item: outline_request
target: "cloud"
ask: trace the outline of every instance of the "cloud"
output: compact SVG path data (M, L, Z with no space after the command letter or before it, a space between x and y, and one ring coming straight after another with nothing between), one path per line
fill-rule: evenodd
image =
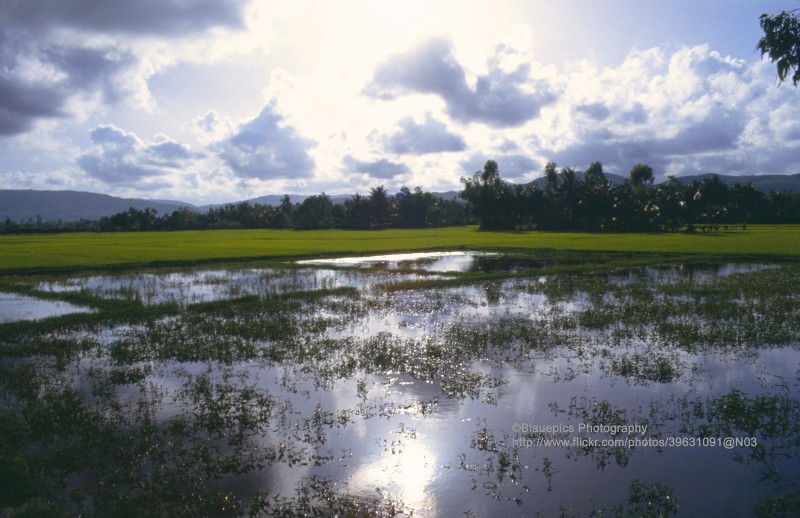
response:
M575 106L575 111L585 115L592 120L599 121L605 120L611 113L608 107L598 101L594 103L582 104Z
M179 143L164 135L160 134L156 136L156 142L148 146L148 152L151 156L151 163L159 166L177 168L182 167L187 160L193 159L200 156L191 152L189 148L184 145Z
M292 126L283 123L283 117L275 111L274 99L262 109L258 116L238 127L233 135L214 145L215 150L237 177L265 179L290 178L306 178L311 177L316 166L314 161L309 154L309 150L316 144L312 141L302 138Z
M445 124L436 120L428 112L424 122L420 124L410 117L404 118L398 122L399 130L389 135L383 137L382 141L384 148L391 153L420 155L432 153L464 151L467 145L461 136L449 132Z
M101 92L105 103L116 103L122 100L126 88L118 79L120 75L136 64L136 59L130 52L111 49L77 48L51 46L42 50L39 59L56 70L64 78L56 82L62 84L65 95L70 95L80 91L97 90Z
M659 176L688 174L700 172L763 172L764 156L773 153L772 148L790 144L793 126L784 122L776 124L771 115L778 106L783 106L783 120L787 112L786 92L776 92L758 64L747 66L741 61L728 58L703 45L680 49L669 55L658 49L632 52L621 65L600 70L590 66L578 67L567 79L568 86L551 114L535 131L531 141L536 155L561 163L583 167L595 160L601 160L609 172L624 174L637 162L649 163ZM798 102L796 98L788 103L796 107ZM735 170L719 171L727 167Z
M125 74L136 65L136 59L129 52L116 50L112 48L87 48L71 46L41 45L37 42L29 41L19 35L13 37L0 33L0 93L0 135L14 135L30 131L38 120L72 117L71 102L81 97L91 97L98 92L105 103L118 103L134 89L126 85Z
M27 84L23 81L17 81L0 71L0 136L7 136L19 134L30 130L36 120L42 118L54 118L67 116L64 110L64 95L60 89L38 84Z
M243 23L243 10L248 0L138 0L134 2L99 0L26 0L3 2L0 6L0 26L11 27L23 27L34 32L45 32L62 27L67 27L81 31L168 35L173 37L176 33L189 34L205 31L210 28L220 26L240 27Z
M192 124L200 131L204 134L215 133L218 129L221 123L219 114L216 111L210 110L205 115L197 117L192 120Z
M145 142L133 133L127 132L113 125L100 125L89 133L93 146L92 150L80 156L77 162L80 168L91 176L109 184L134 184L142 179L166 176L174 170L183 168L193 159L198 157L186 147L163 135L159 135L155 142Z
M527 155L521 154L498 154L494 156L488 156L484 154L474 154L461 162L461 168L464 172L464 176L468 176L477 171L482 171L487 160L495 160L498 164L501 176L505 181L522 182L529 181L531 176L542 170L542 165L538 161Z
M85 103L84 112L92 111L99 102L110 104L139 99L147 87L142 77L154 73L153 64L144 62L152 59L140 43L144 41L164 41L196 35L216 27L243 28L246 0L140 0L133 2L97 0L26 0L0 2L0 136L11 136L31 131L39 120L73 117L77 102Z
M390 161L385 158L370 162L362 161L356 159L350 155L346 155L342 162L345 168L352 172L367 174L373 178L386 179L392 179L398 176L409 173L410 169L406 165Z
M7 136L29 131L38 118L53 118L66 116L64 105L66 96L64 83L50 79L55 74L51 67L43 66L28 58L31 52L30 44L20 39L10 37L5 31L0 30L0 135Z
M372 79L362 92L367 95L382 100L392 100L400 96L417 93L438 95L445 102L448 115L454 120L465 123L478 122L497 128L520 126L537 117L542 107L553 102L557 98L546 83L533 80L530 76L530 69L525 63L512 71L505 71L498 59L489 59L489 73L477 76L474 89L469 86L465 70L453 55L451 42L441 39L430 39L405 53L392 56L377 67Z

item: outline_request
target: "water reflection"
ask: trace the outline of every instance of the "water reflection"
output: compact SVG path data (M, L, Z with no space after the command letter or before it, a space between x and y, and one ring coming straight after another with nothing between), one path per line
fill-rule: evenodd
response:
M412 437L403 441L398 438L387 446L382 454L365 458L349 479L349 484L352 489L358 492L368 493L378 487L399 497L405 504L421 511L435 507L437 495L430 491L429 485L439 468L436 455L421 442L425 439L421 437Z
M109 276L76 277L63 281L48 281L37 283L36 290L53 293L83 291L102 298L129 300L140 302L146 305L173 303L183 305L235 298L251 295L265 297L294 292L332 289L350 287L366 291L383 284L420 279L420 275L412 273L382 272L357 272L319 268L250 268L170 272L134 273Z
M338 269L342 262L284 268L216 270L93 277L39 284L40 289L87 290L97 294L131 293L191 301L201 299L348 286L359 293L236 302L223 309L194 307L135 323L123 322L100 328L68 329L37 337L37 343L83 343L79 360L55 374L73 377L63 384L90 395L90 402L124 422L144 414L163 443L186 448L185 457L216 476L231 498L247 499L249 490L277 496L300 508L304 501L297 484L318 477L331 481L336 491L356 498L358 506L375 498L400 500L418 516L560 514L563 507L581 515L607 515L617 504L627 516L671 507L675 496L685 515L750 515L758 503L799 487L800 461L796 454L800 424L800 322L796 298L799 269L774 270L762 265L659 266L607 273L525 276L436 288L373 290L379 284L428 277L423 268L452 272L501 258L463 254L420 257L417 264L384 257L363 262L379 269ZM647 426L640 438L757 437L760 448L673 448L530 444L524 441L577 438L579 425L635 425ZM539 433L521 430L519 423L568 427L575 431ZM162 466L158 451L144 453L145 463ZM594 440L615 438L608 432L583 434Z
M323 266L327 265L352 267L363 266L388 270L421 270L434 273L504 272L512 273L540 268L554 261L523 255L512 255L489 252L465 251L455 251L453 252L429 252L353 257L345 257L296 261L296 264Z
M4 293L0 292L0 323L4 323L25 320L35 320L74 313L84 313L92 311L90 308L76 306L67 302L46 300L15 294Z
M420 253L395 254L370 256L304 260L297 261L297 264L308 265L362 266L369 266L392 270L401 269L420 269L435 272L465 272L470 270L478 257L484 257L493 256L498 254L475 252L424 252Z

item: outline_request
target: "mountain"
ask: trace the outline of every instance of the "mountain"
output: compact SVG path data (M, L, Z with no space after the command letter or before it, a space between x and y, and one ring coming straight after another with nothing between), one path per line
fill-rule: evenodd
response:
M751 182L755 188L763 192L768 193L772 191L782 191L786 190L800 194L800 174L792 175L754 175L740 176L718 175L722 181L730 186L736 183L746 184ZM701 174L695 175L678 177L676 178L680 183L685 184L690 183L695 180L700 181L708 177L713 176L713 174Z
M275 206L279 205L284 195L268 195L246 200L244 200L252 204L259 204ZM446 192L434 192L433 194L445 200L460 200L458 191L450 191ZM329 195L333 204L342 204L353 196L345 193L345 195ZM293 204L301 203L310 195L289 194L288 196ZM205 209L224 205L225 204L198 207L198 209ZM361 196L368 197L368 192ZM389 193L393 196L397 193Z
M27 222L40 216L43 221L77 221L81 219L94 220L124 211L131 207L141 210L148 208L154 208L159 215L169 214L180 208L187 208L200 213L225 204L198 206L179 201L113 197L108 195L87 192L73 191L0 190L0 225L7 217L16 222ZM773 190L800 193L800 174L792 175L758 175L740 176L718 175L722 181L730 185L737 183L751 183L758 189L766 193ZM245 200L253 204L278 205L284 195L269 195ZM677 177L678 181L685 184L695 180L700 181L712 174L701 174L689 176ZM459 200L458 191L433 193L446 200ZM613 185L624 183L625 177L607 173L606 176ZM351 195L335 195L330 198L335 203L340 204L349 199ZM289 194L292 203L301 203L308 195ZM543 177L532 181L543 187Z
M612 173L605 173L605 177L611 185L616 186L624 183L626 178ZM536 186L540 189L544 189L546 179L544 177L540 177L533 180L529 183ZM576 176L578 180L583 180L584 172L580 172L576 172ZM560 182L564 173L558 173L559 181Z
M796 193L800 193L800 174L792 175L745 175L741 176L727 175L717 175L725 183L730 186L739 183L743 184L752 183L755 188L765 193L768 193L774 190L779 192L786 190ZM716 175L711 173L676 177L677 181L685 185L695 181L701 182L703 179ZM621 185L626 179L626 177L609 173L605 173L606 177L612 185ZM543 188L544 184L544 178L538 178L532 182ZM578 179L583 178L583 172L577 172Z
M127 210L131 207L141 210L148 208L154 208L159 215L168 214L182 207L194 209L193 205L181 201L139 199L135 198L122 198L96 193L73 191L4 190L0 190L0 222L8 218L15 222L25 222L38 216L44 221L77 221L81 219L93 220Z

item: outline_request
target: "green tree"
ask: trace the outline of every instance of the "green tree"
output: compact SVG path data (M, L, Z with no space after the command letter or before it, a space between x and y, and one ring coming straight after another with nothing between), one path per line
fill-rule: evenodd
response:
M556 191L559 181L557 166L556 162L550 161L545 165L544 172L544 187L540 194L534 193L530 193L531 207L533 214L532 218L537 227L543 230L552 230L558 228L560 219L559 214L559 209L556 197Z
M557 167L556 163L551 161L547 163L544 170L545 184L545 191L550 194L552 194L558 184L558 180Z
M656 214L655 222L665 231L675 231L686 224L688 212L686 202L684 198L685 189L674 176L669 176L668 181L658 186L655 193L655 199L653 204Z
M471 209L476 217L482 230L503 230L514 229L516 225L513 209L513 194L507 185L501 179L497 163L493 160L488 160L484 166L483 171L475 172L472 178L461 178L465 189L459 194L469 202Z
M372 210L372 223L376 226L385 226L389 221L391 215L392 203L387 190L382 185L371 189L370 190L369 202Z
M372 215L372 208L368 200L359 194L355 194L349 199L344 202L345 216L343 225L349 228L364 229L369 228Z
M739 223L744 224L752 222L762 221L766 206L765 194L754 187L752 183L743 184L739 183L735 183L730 189L728 203L728 213L732 223Z
M647 183L652 184L654 176L652 167L646 164L639 163L632 167L629 173L629 177L632 185L637 186Z
M324 192L319 195L315 195L305 199L297 208L294 221L296 228L305 229L311 229L332 228L334 225L333 214L333 206L329 197Z
M415 228L438 226L440 219L438 200L432 193L424 192L418 186L412 193L407 187L403 187L401 190L402 197L398 200L397 212L398 210L398 224L400 227Z
M758 42L757 47L761 52L762 58L766 54L772 63L776 63L779 81L782 83L793 69L792 80L795 87L800 83L800 20L796 14L800 9L796 9L789 11L784 11L774 17L767 14L761 14L760 23L765 34Z
M573 167L561 168L560 177L560 181L556 189L556 201L558 209L556 212L558 215L557 226L563 229L573 229L577 227L577 220L578 206L582 196L582 186L578 179L577 173Z
M611 210L610 183L604 173L602 163L596 160L584 172L582 189L583 195L578 207L578 218L582 229L597 231L606 228L609 222Z

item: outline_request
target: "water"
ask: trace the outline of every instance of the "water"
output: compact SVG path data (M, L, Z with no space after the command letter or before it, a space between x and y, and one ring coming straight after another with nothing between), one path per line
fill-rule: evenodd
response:
M73 278L66 280L40 282L35 289L51 293L76 292L82 291L106 299L133 300L148 305L168 303L176 303L183 306L197 303L251 296L267 297L295 292L351 287L366 291L377 285L424 278L420 274L393 272L354 272L322 268L248 268L244 269L222 269L168 272L141 272ZM436 276L424 276L432 280Z
M527 256L520 256L487 252L463 251L454 252L425 252L369 256L347 257L305 260L297 261L297 264L305 265L379 268L385 270L420 270L428 272L445 273L490 272L500 271L512 273L541 267L548 264L553 264L551 260Z
M118 322L99 327L49 331L39 338L84 345L72 364L50 376L63 376L95 406L135 419L143 412L165 430L164 444L182 445L196 470L212 472L226 459L233 465L211 484L235 498L249 494L280 495L300 507L299 485L328 480L335 494L356 498L364 506L395 501L418 516L559 515L562 508L581 517L619 505L634 514L650 503L668 511L675 500L681 516L751 516L756 506L769 499L791 499L800 481L796 444L800 438L800 304L796 296L800 269L767 265L665 265L580 275L529 275L436 288L392 289L398 281L452 278L458 273L486 271L504 263L516 274L543 264L539 259L460 252L456 254L377 256L282 267L152 272L37 282L37 289L54 293L79 291L124 300L179 301L184 310L138 322ZM601 431L581 432L583 426L639 426L642 431L618 437ZM230 308L194 309L194 301L231 300ZM312 297L314 290L351 286L356 293ZM615 439L650 441L632 448L609 442ZM708 443L728 437L741 442L731 448ZM536 434L524 427L546 427L568 431ZM237 305L237 297L256 294L259 302ZM598 443L545 444L542 440L579 440ZM169 453L147 450L151 463ZM306 293L307 297L280 299L279 294ZM329 504L345 515L344 502ZM674 442L657 448L654 440ZM745 446L754 438L760 447Z
M55 301L20 295L0 292L0 323L28 320L35 320L74 313L80 313L91 312L90 308L81 307L61 301Z

